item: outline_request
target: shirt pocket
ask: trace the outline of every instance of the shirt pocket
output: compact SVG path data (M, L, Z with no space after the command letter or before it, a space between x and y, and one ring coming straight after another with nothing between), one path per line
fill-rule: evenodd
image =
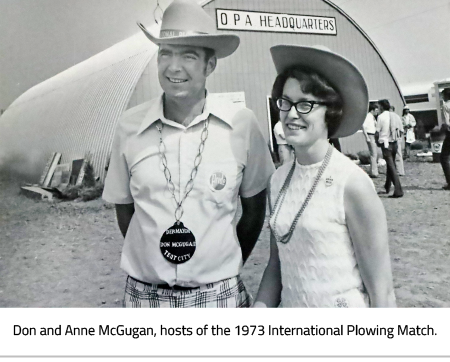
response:
M204 199L215 203L218 205L222 205L228 202L231 204L232 199L237 196L238 190L242 176L235 161L229 161L223 161L210 163L205 165L201 173L201 177L202 191Z

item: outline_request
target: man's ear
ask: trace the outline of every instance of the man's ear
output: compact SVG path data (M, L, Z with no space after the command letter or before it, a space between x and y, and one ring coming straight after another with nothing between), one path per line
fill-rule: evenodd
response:
M207 63L205 72L207 77L215 70L217 63L217 57L215 56L211 56Z

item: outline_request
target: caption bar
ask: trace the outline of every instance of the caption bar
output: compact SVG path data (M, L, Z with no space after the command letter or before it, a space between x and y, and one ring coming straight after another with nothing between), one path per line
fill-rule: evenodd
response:
M29 327L18 325L14 325L13 330L13 336L127 336L136 339L143 337L174 336L253 336L384 336L391 339L397 336L433 336L437 335L434 328L429 325L421 326L399 325L395 327L384 327L380 326L372 327L366 327L359 325L341 325L337 327L323 327L316 325L304 327L290 327L266 325L238 325L233 328L205 324L204 326L195 328L183 325L176 327L169 327L161 325L157 328L153 327L130 327L122 324L113 326L108 324L95 327L81 327L69 325L52 327Z

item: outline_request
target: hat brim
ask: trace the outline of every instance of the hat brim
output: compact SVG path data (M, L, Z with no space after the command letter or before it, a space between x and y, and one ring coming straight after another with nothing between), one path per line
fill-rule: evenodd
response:
M140 23L137 24L147 37L149 39L154 43L159 45L161 44L182 45L202 47L213 49L217 58L224 58L234 53L240 44L240 39L238 36L231 34L211 34L191 35L171 37L160 38L153 34Z
M328 137L336 138L349 136L360 130L367 114L369 101L367 85L362 75L356 67L349 61L343 57L330 51L320 49L313 47L289 45L277 45L270 49L277 72L279 74L294 66L303 67L313 71L325 78L330 84L340 95L343 101L343 113L340 125L336 131Z

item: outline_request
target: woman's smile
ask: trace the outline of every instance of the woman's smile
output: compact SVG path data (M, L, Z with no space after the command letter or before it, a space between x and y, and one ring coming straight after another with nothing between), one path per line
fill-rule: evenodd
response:
M306 130L307 128L308 127L296 124L290 123L286 123L286 127L289 129L294 131L299 130Z

